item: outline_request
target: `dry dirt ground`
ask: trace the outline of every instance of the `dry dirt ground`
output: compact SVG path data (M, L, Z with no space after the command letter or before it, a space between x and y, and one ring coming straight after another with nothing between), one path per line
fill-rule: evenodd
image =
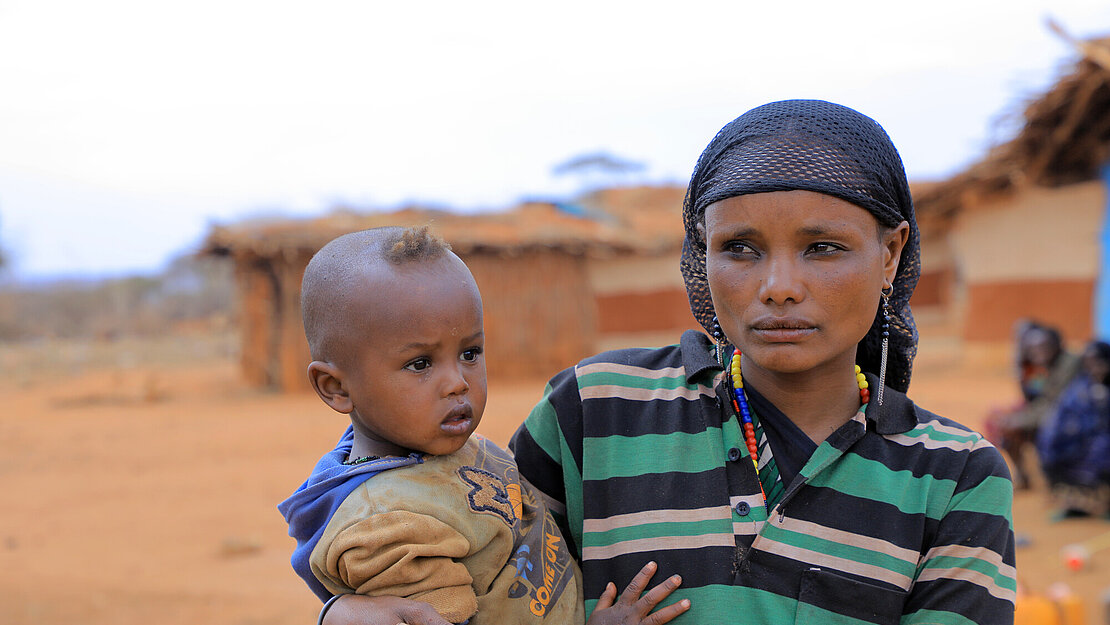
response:
M253 391L240 385L228 342L213 347L202 337L180 337L157 344L94 346L45 344L0 352L0 589L0 622L9 625L249 624L302 625L313 623L319 604L287 565L292 543L274 506L298 485L317 457L332 446L345 422L310 395L280 396ZM1060 548L1110 531L1110 523L1096 519L1050 523L1042 489L1017 494L1014 529L1031 543L1018 550L1019 578L1031 591L1043 593L1054 583L1065 582L1085 600L1090 625L1101 621L1099 597L1110 585L1110 548L1096 554L1087 570L1072 573L1061 564ZM920 404L969 424L977 424L989 406L1014 398L1003 357L971 357L939 341L937 348L920 356L911 394ZM481 432L503 444L539 395L544 381L494 382Z

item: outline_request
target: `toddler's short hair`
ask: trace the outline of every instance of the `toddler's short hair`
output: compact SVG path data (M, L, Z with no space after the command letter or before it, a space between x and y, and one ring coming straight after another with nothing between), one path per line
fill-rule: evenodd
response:
M384 253L384 258L394 264L401 264L414 261L436 259L451 249L448 243L430 231L428 226L420 226L400 229L395 233L388 234L383 242L383 247L389 247Z

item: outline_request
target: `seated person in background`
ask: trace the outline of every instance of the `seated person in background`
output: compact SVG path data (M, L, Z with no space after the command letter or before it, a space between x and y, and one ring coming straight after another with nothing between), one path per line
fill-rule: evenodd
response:
M1059 333L1055 328L1026 320L1017 328L1017 372L1023 400L1016 407L996 411L988 418L985 428L989 439L1006 452L1012 462L1014 484L1017 489L1029 488L1029 481L1026 471L1026 448L1035 444L1038 429L1053 409L1062 391L1076 375L1079 365L1078 358L1066 351Z
M1095 515L1105 515L1110 507L1110 387L1110 344L1095 340L1088 345L1082 355L1080 372L1063 392L1056 407L1042 426L1038 434L1037 447L1043 469L1058 507L1059 517Z
M584 618L580 571L548 509L548 500L519 475L516 462L507 452L474 433L483 413L486 397L482 303L476 283L464 263L441 240L422 229L384 228L343 235L325 246L309 263L302 284L302 315L313 361L308 368L311 385L324 402L338 412L350 415L351 424L337 448L321 459L309 480L279 506L298 544L293 556L294 568L322 600L347 593L420 599L452 623L581 623ZM681 582L675 575L640 597L656 566L649 562L614 605L617 590L611 583L590 623L638 623ZM652 614L650 623L665 623L690 607L684 600Z

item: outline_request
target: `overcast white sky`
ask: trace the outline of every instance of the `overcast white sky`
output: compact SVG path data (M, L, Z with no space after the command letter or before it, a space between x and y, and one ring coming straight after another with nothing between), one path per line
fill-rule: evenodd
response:
M0 0L0 242L18 279L153 271L200 242L210 224L275 213L299 215L322 213L336 204L388 207L409 199L443 203L467 209L505 207L523 196L553 196L574 190L575 181L551 176L551 167L579 154L602 150L649 165L642 179L684 183L700 151L720 127L752 106L787 97L823 98L851 106L883 123L901 151L911 179L940 178L975 160L1000 135L995 119L1046 89L1076 57L1073 50L1043 25L1049 14L1080 38L1110 35L1110 3L1105 0L938 0L916 3L867 1L760 3L731 0L716 2L433 2L194 0L177 3L117 0Z

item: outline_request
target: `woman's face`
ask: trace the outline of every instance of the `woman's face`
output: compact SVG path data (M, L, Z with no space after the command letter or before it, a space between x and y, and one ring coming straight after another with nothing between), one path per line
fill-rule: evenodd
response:
M1032 365L1045 368L1050 368L1059 353L1059 346L1050 334L1043 330L1035 329L1026 333L1023 339L1023 346L1025 357Z
M882 288L892 282L910 229L905 221L894 229L880 228L876 219L864 209L841 199L809 191L784 191L737 196L707 206L704 219L708 280L717 317L726 336L758 367L776 373L800 373L826 366L840 367L854 364L856 346L869 330L879 305Z

